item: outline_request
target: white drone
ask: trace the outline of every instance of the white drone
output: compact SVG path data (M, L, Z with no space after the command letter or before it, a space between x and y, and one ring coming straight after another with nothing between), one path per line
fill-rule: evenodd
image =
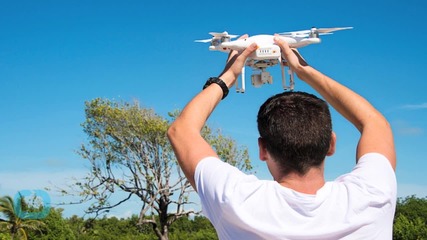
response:
M258 45L258 49L252 54L248 58L245 65L251 67L254 71L251 77L251 82L253 86L258 87L266 83L271 84L273 81L272 76L266 70L266 68L281 63L282 83L284 90L294 90L294 78L292 70L288 68L288 74L290 75L289 86L286 82L284 67L286 62L282 59L280 47L275 44L273 35L257 35L243 39L230 40L239 36L235 35L231 35L226 32L221 33L211 32L209 34L213 36L211 39L200 40L196 40L196 42L210 43L209 50L214 51L230 52L231 50L242 51L254 42ZM352 29L352 27L328 28L316 28L314 27L309 30L279 33L279 37L288 43L291 48L300 48L312 44L319 43L322 41L318 36L332 34L332 32L340 30ZM243 66L242 73L242 84L240 88L238 85L238 81L236 81L236 91L243 93L245 92L245 72Z

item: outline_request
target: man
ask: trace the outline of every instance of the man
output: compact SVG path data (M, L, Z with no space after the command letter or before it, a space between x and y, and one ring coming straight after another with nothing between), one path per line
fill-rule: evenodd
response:
M307 65L300 55L285 42L276 37L275 43L281 47L282 55L291 69L304 81L312 87L333 107L359 130L361 134L356 153L356 165L352 171L331 182L324 182L324 159L335 152L335 135L332 131L329 111L325 102L310 94L297 92L279 94L267 100L261 107L258 114L258 127L260 134L258 141L260 159L266 163L275 181L260 180L253 176L244 174L237 169L219 160L216 154L206 141L201 137L200 132L207 119L228 90L234 83L239 75L247 57L257 48L255 43L240 53L234 52L230 53L228 62L219 80L208 81L203 91L190 101L168 131L168 135L180 165L186 176L201 198L203 210L214 226L220 239L391 239L394 213L396 201L396 181L394 172L396 160L392 132L387 120L367 101L356 93Z

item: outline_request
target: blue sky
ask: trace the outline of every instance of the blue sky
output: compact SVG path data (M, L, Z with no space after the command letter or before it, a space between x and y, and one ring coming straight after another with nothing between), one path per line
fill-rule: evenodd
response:
M51 185L61 185L87 173L87 164L75 152L86 139L80 125L84 120L84 102L99 97L127 101L138 100L142 106L152 108L164 117L170 111L183 107L200 89L208 77L218 75L224 66L226 54L208 51L208 44L194 43L195 39L209 38L209 31L227 31L232 34L267 34L320 27L340 27L353 26L353 30L342 31L322 38L322 44L309 46L299 50L311 65L361 94L383 112L393 127L398 159L397 173L400 197L410 195L427 196L427 102L425 70L427 66L425 41L427 34L425 29L427 4L422 0L396 1L272 1L267 2L251 1L215 2L189 1L6 1L0 0L0 79L1 83L0 120L0 195L13 195L21 189L38 189ZM279 67L269 68L275 83L254 89L247 80L246 94L236 94L232 88L228 98L222 102L209 121L212 126L219 128L242 144L248 146L259 178L269 178L267 170L258 160L256 140L258 136L255 118L260 104L268 97L281 91ZM333 111L333 125L338 137L337 154L327 159L326 179L331 180L348 171L354 166L358 132L340 116ZM79 214L82 210L75 206L64 206L66 214ZM297 80L295 90L314 92L308 86ZM57 196L52 193L53 201L59 201Z

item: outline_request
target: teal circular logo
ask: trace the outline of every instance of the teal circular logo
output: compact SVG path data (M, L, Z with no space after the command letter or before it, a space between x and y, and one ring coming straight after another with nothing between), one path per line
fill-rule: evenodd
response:
M51 202L49 194L43 190L21 190L15 195L14 200L14 205L15 203L14 209L17 216L22 219L41 219L46 218L49 213L50 209Z

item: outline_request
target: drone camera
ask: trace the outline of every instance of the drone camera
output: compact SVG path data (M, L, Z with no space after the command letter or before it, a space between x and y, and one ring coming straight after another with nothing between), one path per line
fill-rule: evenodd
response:
M258 87L259 87L264 84L269 83L267 84L272 84L273 80L271 74L270 76L269 72L264 71L262 72L257 74L253 74L251 77L251 82L253 86Z

